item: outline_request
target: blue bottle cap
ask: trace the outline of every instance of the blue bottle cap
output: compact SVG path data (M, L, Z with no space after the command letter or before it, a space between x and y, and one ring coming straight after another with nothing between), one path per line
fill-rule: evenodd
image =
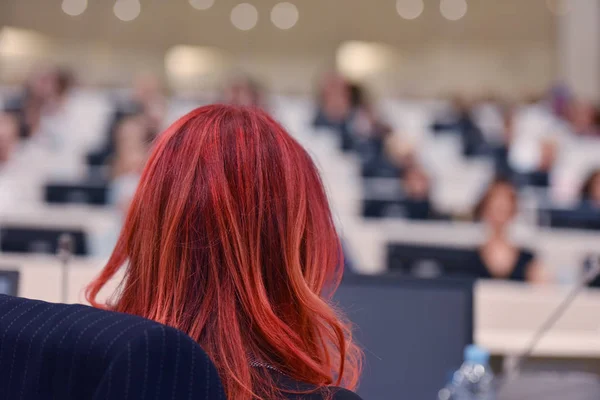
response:
M470 362L480 364L488 364L490 356L488 351L476 345L472 344L465 347L464 352L464 360Z

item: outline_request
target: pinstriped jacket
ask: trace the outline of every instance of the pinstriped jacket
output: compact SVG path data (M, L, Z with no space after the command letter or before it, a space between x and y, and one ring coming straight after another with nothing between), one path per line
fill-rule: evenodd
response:
M115 399L120 400L164 399L177 400L225 400L222 387L214 366L201 348L190 338L178 330L135 316L101 310L81 305L54 304L26 299L0 295L0 399L5 400L86 399L95 400Z

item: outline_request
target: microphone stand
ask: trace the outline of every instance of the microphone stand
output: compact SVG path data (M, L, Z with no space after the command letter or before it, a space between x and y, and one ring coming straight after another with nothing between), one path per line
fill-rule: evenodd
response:
M600 275L600 259L595 256L592 259L592 266L578 282L568 293L566 297L562 300L556 308L535 332L525 348L516 358L505 375L505 377L499 384L497 388L498 395L507 383L512 381L519 376L521 368L525 362L532 354L536 347L544 336L550 331L555 324L564 314L569 308L578 295L588 286L588 284Z
M69 234L64 233L59 237L58 242L58 253L57 255L61 263L61 303L68 303L69 291L69 268L70 264L73 254L74 244L73 237Z

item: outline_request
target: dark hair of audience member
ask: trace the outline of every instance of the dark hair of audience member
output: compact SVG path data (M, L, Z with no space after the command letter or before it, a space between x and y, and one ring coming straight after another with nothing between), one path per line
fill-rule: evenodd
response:
M589 202L589 204L600 207L600 169L596 169L589 174L584 183L581 190L581 200L584 201Z

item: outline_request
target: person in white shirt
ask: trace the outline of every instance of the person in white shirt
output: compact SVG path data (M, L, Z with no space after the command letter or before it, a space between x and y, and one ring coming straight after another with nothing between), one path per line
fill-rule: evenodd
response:
M9 162L12 157L17 150L18 142L19 127L17 119L12 115L8 113L0 113L0 168L5 164Z

